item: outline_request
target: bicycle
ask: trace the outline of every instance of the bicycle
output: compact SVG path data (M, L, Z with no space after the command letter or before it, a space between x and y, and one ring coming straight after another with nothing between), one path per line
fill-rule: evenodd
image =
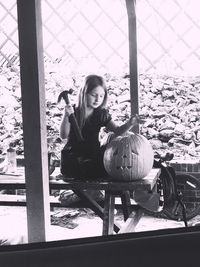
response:
M166 153L166 155L162 156L158 153L156 153L154 159L154 167L161 169L161 174L158 180L157 188L160 195L160 205L161 211L158 212L157 215L167 217L167 218L179 221L184 221L185 227L188 227L188 221L200 213L200 203L197 198L198 194L200 195L200 180L192 175L186 174L177 174L172 166L170 166L170 161L173 159L174 155L170 153Z

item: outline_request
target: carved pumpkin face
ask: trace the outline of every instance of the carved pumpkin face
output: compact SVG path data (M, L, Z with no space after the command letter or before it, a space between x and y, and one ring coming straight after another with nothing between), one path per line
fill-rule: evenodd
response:
M115 138L108 144L104 154L104 165L106 170L111 177L117 180L130 181L144 178L149 172L152 169L154 158L152 147L149 141L143 136L139 134L133 134L132 132L128 132L126 135L117 137Z

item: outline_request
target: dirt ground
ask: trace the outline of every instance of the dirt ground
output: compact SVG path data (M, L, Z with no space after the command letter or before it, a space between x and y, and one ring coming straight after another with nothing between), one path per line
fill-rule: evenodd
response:
M98 217L89 209L81 208L77 209L67 208L55 208L51 213L51 224L48 239L48 241L72 239L79 238L97 236L102 236L102 220ZM23 243L27 243L27 226L26 207L0 207L0 245L6 245ZM172 228L184 227L184 223L166 219L162 218L157 218L150 216L144 215L141 219L139 223L136 228L136 232L140 232L145 231ZM120 225L123 222L123 218L121 212L117 211L115 218ZM200 215L197 216L188 222L190 226L195 223L200 221Z

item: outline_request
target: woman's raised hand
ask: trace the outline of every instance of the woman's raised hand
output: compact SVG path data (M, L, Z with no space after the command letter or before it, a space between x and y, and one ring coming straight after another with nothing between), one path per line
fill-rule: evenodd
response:
M72 104L67 104L65 107L65 115L68 117L75 112L74 111L74 110L72 106L70 105Z

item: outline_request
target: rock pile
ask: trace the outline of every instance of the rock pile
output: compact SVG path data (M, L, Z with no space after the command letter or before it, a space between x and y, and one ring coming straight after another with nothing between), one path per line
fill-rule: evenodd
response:
M200 157L200 81L200 77L172 77L161 75L140 74L139 80L140 114L144 115L146 119L145 125L141 125L141 133L150 140L155 150L161 153L169 151L173 152L177 158L195 158ZM0 154L4 154L10 142L14 143L17 150L18 154L23 154L23 141L21 99L19 72L10 68L1 69L0 76L1 81L0 88ZM74 74L71 76L67 76L59 70L50 68L46 68L46 80L45 84L46 88L47 120L47 129L49 149L55 151L59 154L63 144L59 138L59 128L63 110L63 106L57 106L57 95L62 91L70 88L74 88L74 93L71 97L72 102L75 103L77 99L77 92L83 83L85 76ZM130 115L130 104L129 79L128 75L124 76L114 76L110 74L104 74L109 93L109 101L108 106L114 120L120 123L125 122Z
M147 75L140 75L140 104L141 114L144 114L146 118L146 122L140 131L145 135L147 135L155 149L165 151L169 150L173 152L177 158L183 158L200 157L200 107L199 103L200 99L200 77L191 78L159 76L154 77Z
M146 119L146 123L140 127L141 134L145 135L151 142L154 149L159 153L164 154L169 151L175 154L175 158L182 159L188 159L200 157L200 108L199 104L200 98L200 77L171 77L163 75L153 75L141 74L139 77L139 95L140 99L139 103L139 112L144 115ZM129 82L126 76L123 80L116 77L109 78L107 82L111 99L109 103L109 108L115 120L120 123L126 120L130 115L130 107Z

